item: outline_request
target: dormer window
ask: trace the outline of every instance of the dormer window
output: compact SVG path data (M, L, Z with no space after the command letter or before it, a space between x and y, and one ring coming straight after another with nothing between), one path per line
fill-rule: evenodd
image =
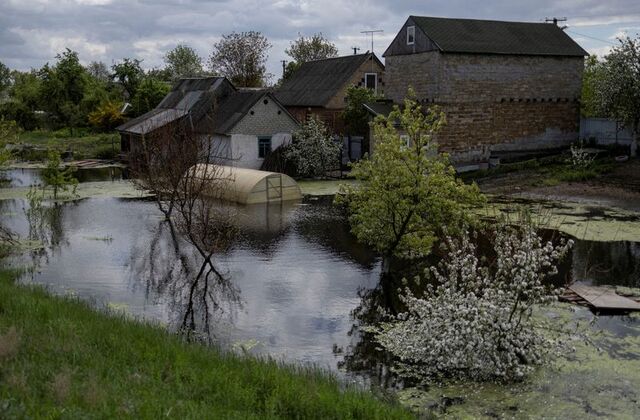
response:
M414 45L415 41L415 26L408 26L407 29L407 45Z

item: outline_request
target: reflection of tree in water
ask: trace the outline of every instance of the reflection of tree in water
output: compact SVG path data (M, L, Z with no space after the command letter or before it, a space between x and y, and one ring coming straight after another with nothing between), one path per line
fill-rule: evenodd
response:
M42 198L30 193L28 202L23 207L23 211L25 215L28 226L27 240L38 245L31 248L29 255L32 261L34 270L43 263L48 263L52 254L63 245L68 245L63 224L63 216L65 207L76 204L72 202L68 203L53 202L44 204Z
M310 242L321 246L340 256L348 258L367 269L371 269L378 259L377 254L364 244L359 243L351 232L345 213L339 208L333 204L333 196L316 197L299 211L295 223L296 232Z
M216 266L212 257L204 258L179 233L171 221L165 220L159 223L152 236L150 242L133 247L131 258L132 275L145 285L147 297L154 294L168 301L171 326L191 339L200 339L212 343L215 337L215 321L223 315L228 315L240 305L240 292Z
M640 243L632 242L611 242L577 241L572 254L573 262L573 276L576 281L586 281L596 285L619 285L631 287L640 287Z

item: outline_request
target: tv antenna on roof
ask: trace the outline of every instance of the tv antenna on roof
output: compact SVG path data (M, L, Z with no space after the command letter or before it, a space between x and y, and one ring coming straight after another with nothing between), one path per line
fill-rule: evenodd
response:
M359 47L351 47L353 50L353 54L356 55L357 55L357 54L360 49Z
M567 21L567 17L564 17L560 18L556 17L548 18L549 17L545 18L545 20L546 23L552 23L558 26L558 22L565 22ZM568 27L565 25L560 27L560 29L564 30L565 29Z
M375 52L374 51L374 34L385 32L382 30L367 30L365 31L361 31L361 33L366 34L371 36L371 53Z

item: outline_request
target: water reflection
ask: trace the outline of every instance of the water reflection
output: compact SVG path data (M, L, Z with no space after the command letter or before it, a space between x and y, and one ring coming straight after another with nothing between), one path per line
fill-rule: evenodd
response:
M254 351L290 361L308 362L334 370L350 377L366 377L386 388L401 384L388 372L389 360L359 326L374 324L380 319L379 307L394 313L401 309L398 288L402 285L397 278L393 281L381 280L380 260L375 253L355 240L342 214L330 204L330 199L279 204L236 207L236 220L241 233L228 249L215 255L213 262L204 261L164 218L152 202L98 198L50 206L39 215L31 215L28 202L21 200L0 201L3 222L22 237L41 243L43 247L14 260L12 264L38 266L23 280L47 285L54 292L75 294L105 304L112 304L134 315L163 322L171 329L230 348L238 343L255 342ZM578 241L555 282L561 285L572 279L600 284L638 285L638 243L595 243ZM602 327L620 334L629 334L630 329L621 318L601 318ZM428 263L433 263L435 258L402 267L399 277L413 277Z

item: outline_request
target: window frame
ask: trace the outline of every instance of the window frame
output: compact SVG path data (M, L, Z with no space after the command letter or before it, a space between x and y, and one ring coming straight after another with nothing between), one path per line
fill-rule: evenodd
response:
M258 158L261 159L265 159L272 150L272 136L258 136L257 138L258 150ZM263 150L263 145L264 147L266 141L268 141L268 150L264 151Z
M407 26L406 39L407 46L408 45L414 45L415 43L415 25L411 25L413 26ZM412 39L410 42L410 35Z
M375 78L375 84L373 89L372 89L374 93L377 93L378 79L378 74L374 72L367 72L364 74L364 78L365 82L364 81L365 88L369 88L367 85L367 77L370 76L374 76Z

